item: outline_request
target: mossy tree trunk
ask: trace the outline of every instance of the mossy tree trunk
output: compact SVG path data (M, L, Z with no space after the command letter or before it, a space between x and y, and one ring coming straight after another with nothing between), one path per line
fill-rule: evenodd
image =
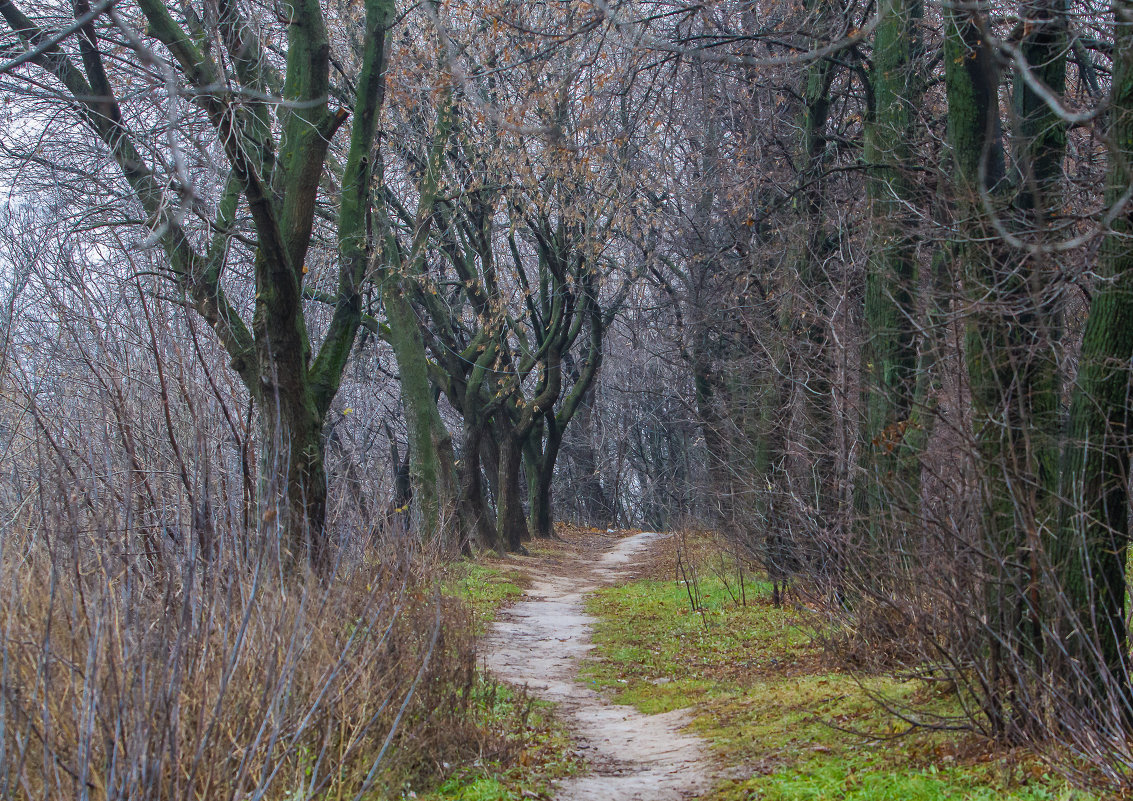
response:
M921 0L897 0L883 8L875 33L872 68L870 76L874 105L865 130L865 158L869 167L867 190L870 209L870 234L864 305L862 360L866 398L863 438L864 462L863 481L859 484L856 505L867 516L867 528L876 532L887 515L900 519L917 504L919 467L906 443L916 386L917 356L917 310L915 289L917 282L916 195L910 173L913 168L915 123L922 95L922 81L916 70L920 53L919 24L924 12Z
M811 563L806 569L831 588L837 587L841 543L835 529L837 514L834 461L830 444L835 425L830 361L828 352L830 283L827 260L833 246L824 210L824 172L828 148L827 127L830 110L830 90L838 67L833 60L822 58L808 65L802 84L800 170L798 178L798 239L792 254L797 278L780 310L782 328L789 341L799 343L800 354L795 360L782 353L778 372L789 377L790 393L783 398L789 405L795 392L801 412L798 428L787 433L785 475L791 484L789 497L796 498L802 507L795 512L805 520L806 542L797 542L797 534L782 540L774 547L784 565L801 565L801 554L809 554ZM820 35L829 24L831 10L820 2L810 3ZM791 453L796 453L801 462L791 466Z
M455 481L451 437L441 418L429 374L429 361L416 314L398 283L391 281L383 295L383 303L390 326L390 341L397 360L403 408L409 437L410 475L413 488L414 517L418 533L425 537L444 537L445 515L456 513Z
M1130 413L1130 366L1133 355L1133 221L1127 204L1114 220L1102 246L1097 269L1099 280L1092 298L1083 338L1077 378L1071 399L1062 467L1062 495L1065 500L1057 537L1051 551L1066 616L1061 629L1069 659L1068 669L1080 670L1077 701L1104 721L1109 720L1116 705L1126 725L1131 717L1127 631L1125 613L1129 523ZM1108 205L1121 203L1133 182L1133 2L1116 0L1114 56L1109 133L1110 154L1106 196Z
M1015 131L1012 216L1015 232L1031 252L1017 254L1020 275L1011 304L1017 309L1011 323L1016 338L1013 343L1021 432L1012 435L1013 462L1021 467L1013 471L1015 498L1020 560L1027 584L1020 604L1024 667L1024 680L1032 681L1046 669L1043 632L1050 614L1044 599L1043 558L1045 542L1058 527L1059 459L1062 427L1060 355L1063 288L1058 280L1061 267L1055 255L1042 250L1063 204L1063 164L1067 142L1066 124L1043 95L1046 91L1061 99L1065 88L1069 41L1066 0L1022 0L1020 14L1023 34L1018 47L1027 67L1015 67L1013 102ZM1022 710L1016 717L1024 720L1033 711Z
M380 192L376 199L375 211L388 270L383 273L382 301L389 324L388 337L398 365L402 400L409 438L410 468L415 516L419 535L425 538L446 538L453 542L460 539L460 526L450 517L459 513L457 478L451 437L441 417L431 376L437 365L429 359L422 323L411 301L421 294L427 251L434 228L436 204L442 185L441 172L455 122L452 87L448 85L438 103L434 129L418 186L419 192L416 212L410 220L402 220L411 224L409 240L402 243L396 236L392 210ZM379 173L379 181L384 181L384 173Z
M989 679L985 709L999 736L1011 737L1033 712L1019 701L1042 655L1036 589L1036 556L1042 528L1049 525L1054 477L1052 462L1057 426L1057 378L1049 347L1057 325L1045 300L1047 274L1041 263L1003 233L1038 240L1041 215L1061 177L1064 130L1022 83L1015 88L1019 122L1014 181L1006 175L998 102L1000 78L985 30L987 8L979 6L948 11L944 52L949 134L955 170L957 218L963 222L951 253L961 266L968 307L964 344L977 455L981 516L979 526L985 557L985 593ZM1053 5L1027 11L1047 20L1031 27L1023 44L1053 91L1060 93L1066 49L1058 43L1058 24Z

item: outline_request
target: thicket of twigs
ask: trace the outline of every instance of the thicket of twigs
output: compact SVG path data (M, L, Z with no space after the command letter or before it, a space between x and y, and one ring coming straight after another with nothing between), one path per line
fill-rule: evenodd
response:
M354 798L425 782L482 756L505 756L515 743L483 726L474 707L482 689L468 611L459 600L442 597L438 583L450 554L428 549L393 525L367 518L350 494L340 495L333 517L335 560L327 574L298 571L281 561L273 510L252 505L257 460L246 433L253 420L224 389L223 367L195 347L185 317L136 286L73 287L66 304L52 291L69 292L42 274L26 274L8 297L26 316L6 329L0 500L0 797L25 799ZM380 498L386 472L361 489ZM127 304L143 310L135 317L118 313ZM359 489L342 478L334 486Z
M0 795L16 798L219 798L352 797L405 780L415 781L439 774L442 761L457 762L474 754L479 735L466 710L476 678L467 627L408 560L354 565L334 582L282 580L267 560L249 574L222 559L204 568L187 559L182 569L158 582L131 569L120 551L122 539L105 526L73 528L48 520L50 545L34 545L30 538L7 536L4 541L0 697L4 726L0 750Z

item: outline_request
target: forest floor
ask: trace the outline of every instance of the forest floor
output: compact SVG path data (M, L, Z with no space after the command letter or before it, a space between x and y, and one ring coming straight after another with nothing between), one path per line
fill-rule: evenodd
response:
M740 576L710 541L636 532L615 534L570 529L560 541L535 544L532 555L477 562L468 594L483 612L481 654L489 672L537 705L538 741L514 764L479 770L474 780L450 782L435 798L492 801L532 798L566 801L671 801L676 799L798 801L1087 801L1097 797L1066 787L1034 757L1018 751L998 751L971 735L914 728L876 702L881 697L896 705L947 708L949 697L934 698L924 686L882 675L869 676L831 663L816 643L803 610L770 605L768 586L756 577Z

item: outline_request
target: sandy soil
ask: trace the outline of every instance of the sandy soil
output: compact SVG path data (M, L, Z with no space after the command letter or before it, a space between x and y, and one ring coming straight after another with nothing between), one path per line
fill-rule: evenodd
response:
M528 570L533 580L523 599L503 612L483 645L487 666L499 679L527 688L535 695L559 705L560 712L574 733L591 767L591 773L564 781L558 786L555 801L673 801L691 798L709 788L711 767L703 740L682 730L688 718L682 711L646 716L627 706L615 705L576 679L579 663L591 646L590 641L593 619L583 611L583 596L601 586L624 580L632 561L663 535L642 532L619 540L608 551L572 554L550 571L533 560Z

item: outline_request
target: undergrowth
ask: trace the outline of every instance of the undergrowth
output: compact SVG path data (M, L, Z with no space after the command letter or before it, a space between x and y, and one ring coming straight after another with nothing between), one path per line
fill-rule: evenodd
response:
M596 652L582 672L588 682L612 692L615 700L651 714L685 707L696 710L692 729L706 738L731 776L703 798L713 801L764 799L771 801L943 801L953 799L1031 801L1084 801L1093 797L1071 789L1046 772L1039 760L1016 752L998 752L963 734L917 728L882 708L874 698L907 700L915 694L920 705L938 710L954 701L945 694L932 697L925 686L882 676L857 678L826 664L801 611L770 605L770 585L718 571L700 570L697 576L669 569L670 578L647 578L598 591L589 601L588 610L598 618L595 634Z
M554 716L553 706L479 673L470 709L475 725L502 746L495 751L485 750L460 765L444 765L446 777L426 791L417 791L406 785L401 798L416 798L426 801L517 801L521 799L551 799L552 781L576 773L581 767L568 732ZM447 595L464 603L470 611L473 631L481 637L495 619L501 607L521 595L529 580L526 575L495 560L460 560L449 566L445 589Z
M452 771L450 775L430 792L412 796L427 801L517 801L521 799L550 799L552 781L576 773L580 766L567 730L554 718L552 706L502 684L482 680L475 706L478 725L497 734L508 749L498 754L484 753L474 760Z
M521 591L513 577L488 564L447 564L426 554L366 550L329 579L241 565L225 553L210 563L187 556L182 572L147 573L114 555L110 538L67 534L76 547L51 550L48 539L7 532L0 537L0 799L63 799L264 798L290 801L356 797L374 801L434 792L436 798L539 798L554 778L575 769L569 741L544 704L486 679L478 663L474 635L485 627L503 601Z

